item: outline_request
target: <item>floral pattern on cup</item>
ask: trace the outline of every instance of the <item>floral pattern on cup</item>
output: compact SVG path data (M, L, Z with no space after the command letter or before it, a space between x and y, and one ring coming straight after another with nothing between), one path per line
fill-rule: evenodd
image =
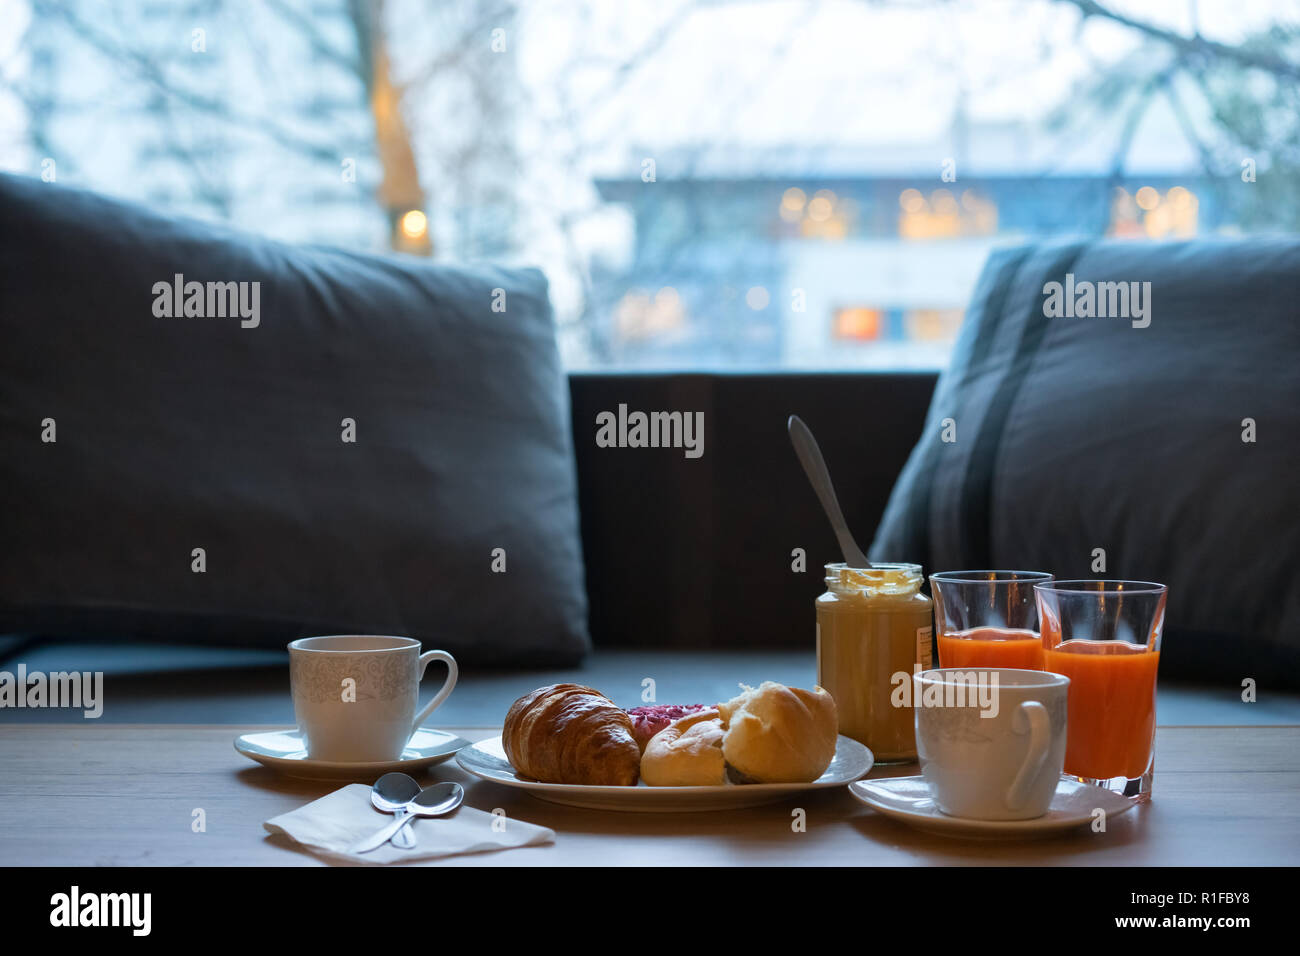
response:
M979 710L974 707L935 707L923 709L918 718L924 722L927 732L947 741L973 744L990 743L994 735L980 732L982 718L978 716ZM1043 701L1053 726L1064 726L1067 718L1067 703L1065 698L1051 698Z
M401 697L408 697L413 693L416 680L410 656L403 654L331 654L293 657L290 664L291 687L294 695L313 703L339 700L344 690L343 680L350 678L356 682L356 701L375 700L388 701Z

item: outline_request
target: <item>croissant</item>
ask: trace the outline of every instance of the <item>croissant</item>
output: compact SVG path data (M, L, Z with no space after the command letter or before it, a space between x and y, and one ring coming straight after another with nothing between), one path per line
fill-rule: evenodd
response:
M567 784L633 786L637 782L640 763L640 749L633 735L632 721L628 714L592 688L570 683L562 683L539 688L514 701L505 718L502 740L505 753L517 773L545 782Z

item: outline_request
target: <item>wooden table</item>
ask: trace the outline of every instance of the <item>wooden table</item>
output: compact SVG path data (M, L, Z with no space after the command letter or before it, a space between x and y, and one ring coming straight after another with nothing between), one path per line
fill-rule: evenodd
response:
M766 807L724 813L640 814L578 810L538 801L526 794L469 777L450 761L429 771L430 779L459 781L467 787L467 805L554 828L555 845L454 858L429 865L516 866L581 864L672 865L912 865L925 864L1250 865L1300 863L1300 726L1159 728L1153 802L1110 821L1108 833L1080 830L1051 839L1019 843L963 842L920 833L876 814L842 790L815 792ZM104 725L98 724L0 726L0 863L11 865L322 865L318 859L266 835L261 822L307 802L343 784L287 779L244 758L232 749L233 737L252 728L187 725ZM474 741L497 734L497 728L446 728ZM806 810L807 832L791 831L793 808ZM191 830L193 809L205 810L207 830L200 834ZM872 777L916 772L913 766L877 769Z

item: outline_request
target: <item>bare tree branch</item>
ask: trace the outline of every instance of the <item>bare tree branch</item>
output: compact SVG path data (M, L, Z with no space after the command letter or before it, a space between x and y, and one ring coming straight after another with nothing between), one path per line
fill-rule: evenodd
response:
M458 65L472 48L471 40L476 36L483 36L491 26L513 19L518 11L515 2L508 2L493 7L483 16L461 34L459 38L444 47L448 52L432 59L410 77L396 82L402 95L446 74L446 70Z
M365 79L363 63L359 58L335 47L325 37L312 19L281 0L263 0L264 4L289 24L306 39L314 55L334 63L355 76Z
M1249 68L1261 70L1295 81L1300 79L1300 65L1265 52L1206 39L1198 34L1189 37L1112 10L1095 0L1056 0L1077 8L1085 18L1096 17L1123 25L1140 33L1168 44L1183 56L1225 60Z
M312 142L282 128L271 119L243 113L226 102L180 87L163 74L149 58L116 42L80 18L65 5L48 0L35 0L34 7L38 13L59 17L74 34L115 62L127 67L152 88L167 97L179 100L192 109L263 135L282 146L314 158L335 161L337 157L337 148Z

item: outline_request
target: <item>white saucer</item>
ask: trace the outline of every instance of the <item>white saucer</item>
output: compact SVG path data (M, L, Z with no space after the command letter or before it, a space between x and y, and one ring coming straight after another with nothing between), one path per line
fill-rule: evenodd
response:
M470 742L452 734L428 728L421 728L415 732L398 760L353 763L312 760L307 755L301 733L295 728L241 735L234 740L234 748L246 757L289 776L310 779L344 779L369 782L384 773L392 771L410 772L429 767L449 759Z
M518 776L506 758L500 736L465 747L457 755L457 763L467 772L482 779L524 790L541 800L588 809L645 812L684 812L744 808L777 802L788 796L805 791L842 786L863 776L872 768L874 758L870 750L855 740L839 735L835 755L826 772L812 783L768 784L732 784L712 786L652 787L640 782L635 786L595 786L546 783Z
M1103 809L1108 818L1122 814L1134 806L1133 800L1109 790L1062 777L1046 814L1040 817L1018 821L986 821L949 816L938 809L932 799L928 785L921 776L858 780L849 786L850 793L861 802L881 813L924 831L947 836L972 839L1023 839L1049 835L1090 823L1097 808Z

